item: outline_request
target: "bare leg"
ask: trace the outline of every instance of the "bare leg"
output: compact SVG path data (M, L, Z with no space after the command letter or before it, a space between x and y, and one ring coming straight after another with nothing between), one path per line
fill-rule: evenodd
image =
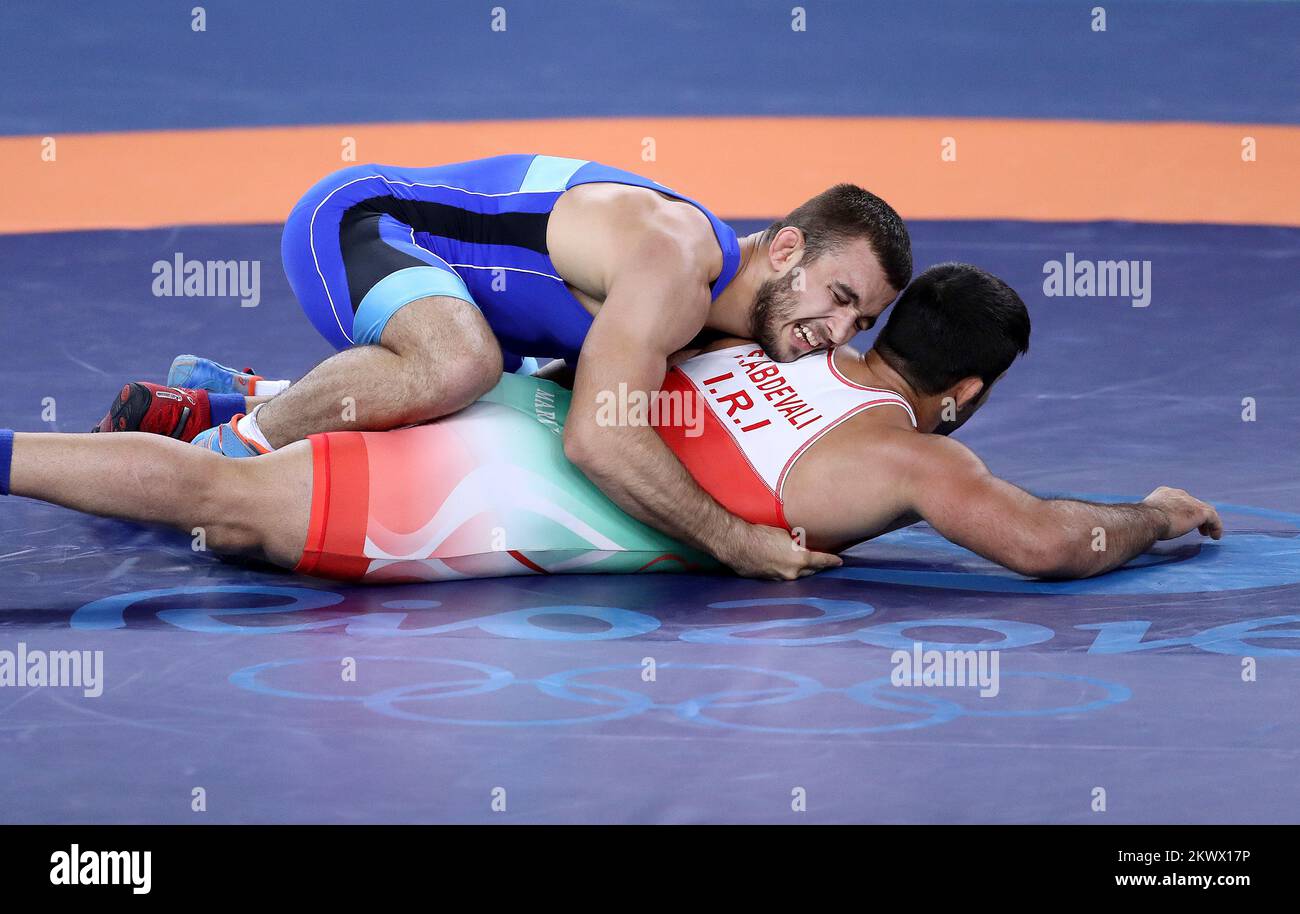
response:
M392 316L383 333L380 345L359 346L339 353L326 360L271 401L258 413L258 424L270 443L277 448L315 433L338 430L384 430L431 419L462 409L491 388L501 376L502 360L500 349L482 314L471 304L451 297L437 296L412 301Z
M296 566L305 546L311 504L312 464L311 447L305 441L261 457L235 460L162 436L141 433L99 434L19 433L14 436L10 492L101 516L164 524L190 533L202 527L208 547L219 553L256 556L285 567Z

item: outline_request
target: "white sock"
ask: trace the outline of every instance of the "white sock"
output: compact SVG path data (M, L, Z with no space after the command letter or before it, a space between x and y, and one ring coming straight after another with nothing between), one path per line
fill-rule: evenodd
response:
M239 434L263 447L268 451L274 450L257 423L257 413L264 404L260 404L250 412L238 420L237 427Z
M282 392L290 386L291 382L288 380L274 380L260 379L254 382L252 391L250 393L251 396L275 396Z

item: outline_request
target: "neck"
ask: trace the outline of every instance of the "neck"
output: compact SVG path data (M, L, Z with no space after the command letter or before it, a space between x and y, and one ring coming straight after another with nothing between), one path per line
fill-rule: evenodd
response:
M920 393L873 348L853 360L848 366L850 371L845 373L853 380L866 386L879 388L897 393L903 397L912 408L916 417L918 431L930 432L938 427L942 408L940 398Z
M734 336L749 337L752 331L752 320L753 304L762 281L761 272L761 261L757 256L765 249L761 242L762 232L757 232L739 239L740 263L734 278L711 304L705 326Z

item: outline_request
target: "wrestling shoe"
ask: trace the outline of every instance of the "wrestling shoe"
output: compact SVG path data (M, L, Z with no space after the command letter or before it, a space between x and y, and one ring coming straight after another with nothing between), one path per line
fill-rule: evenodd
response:
M188 442L201 432L211 427L211 409L208 391L165 386L144 382L133 382L124 386L106 415L91 432L137 431L163 435Z
M175 357L166 378L169 386L204 390L214 393L232 393L253 397L255 384L264 378L253 373L252 369L237 370L208 359L186 354Z
M238 422L243 418L243 414L238 414L228 422L208 429L197 435L193 440L193 444L226 456L239 458L256 456L270 452L264 448L240 434L237 429Z

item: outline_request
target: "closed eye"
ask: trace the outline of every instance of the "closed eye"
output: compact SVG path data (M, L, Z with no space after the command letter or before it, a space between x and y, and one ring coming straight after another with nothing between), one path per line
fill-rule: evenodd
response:
M838 305L845 306L856 305L859 300L857 293L842 283L836 282L829 286Z

